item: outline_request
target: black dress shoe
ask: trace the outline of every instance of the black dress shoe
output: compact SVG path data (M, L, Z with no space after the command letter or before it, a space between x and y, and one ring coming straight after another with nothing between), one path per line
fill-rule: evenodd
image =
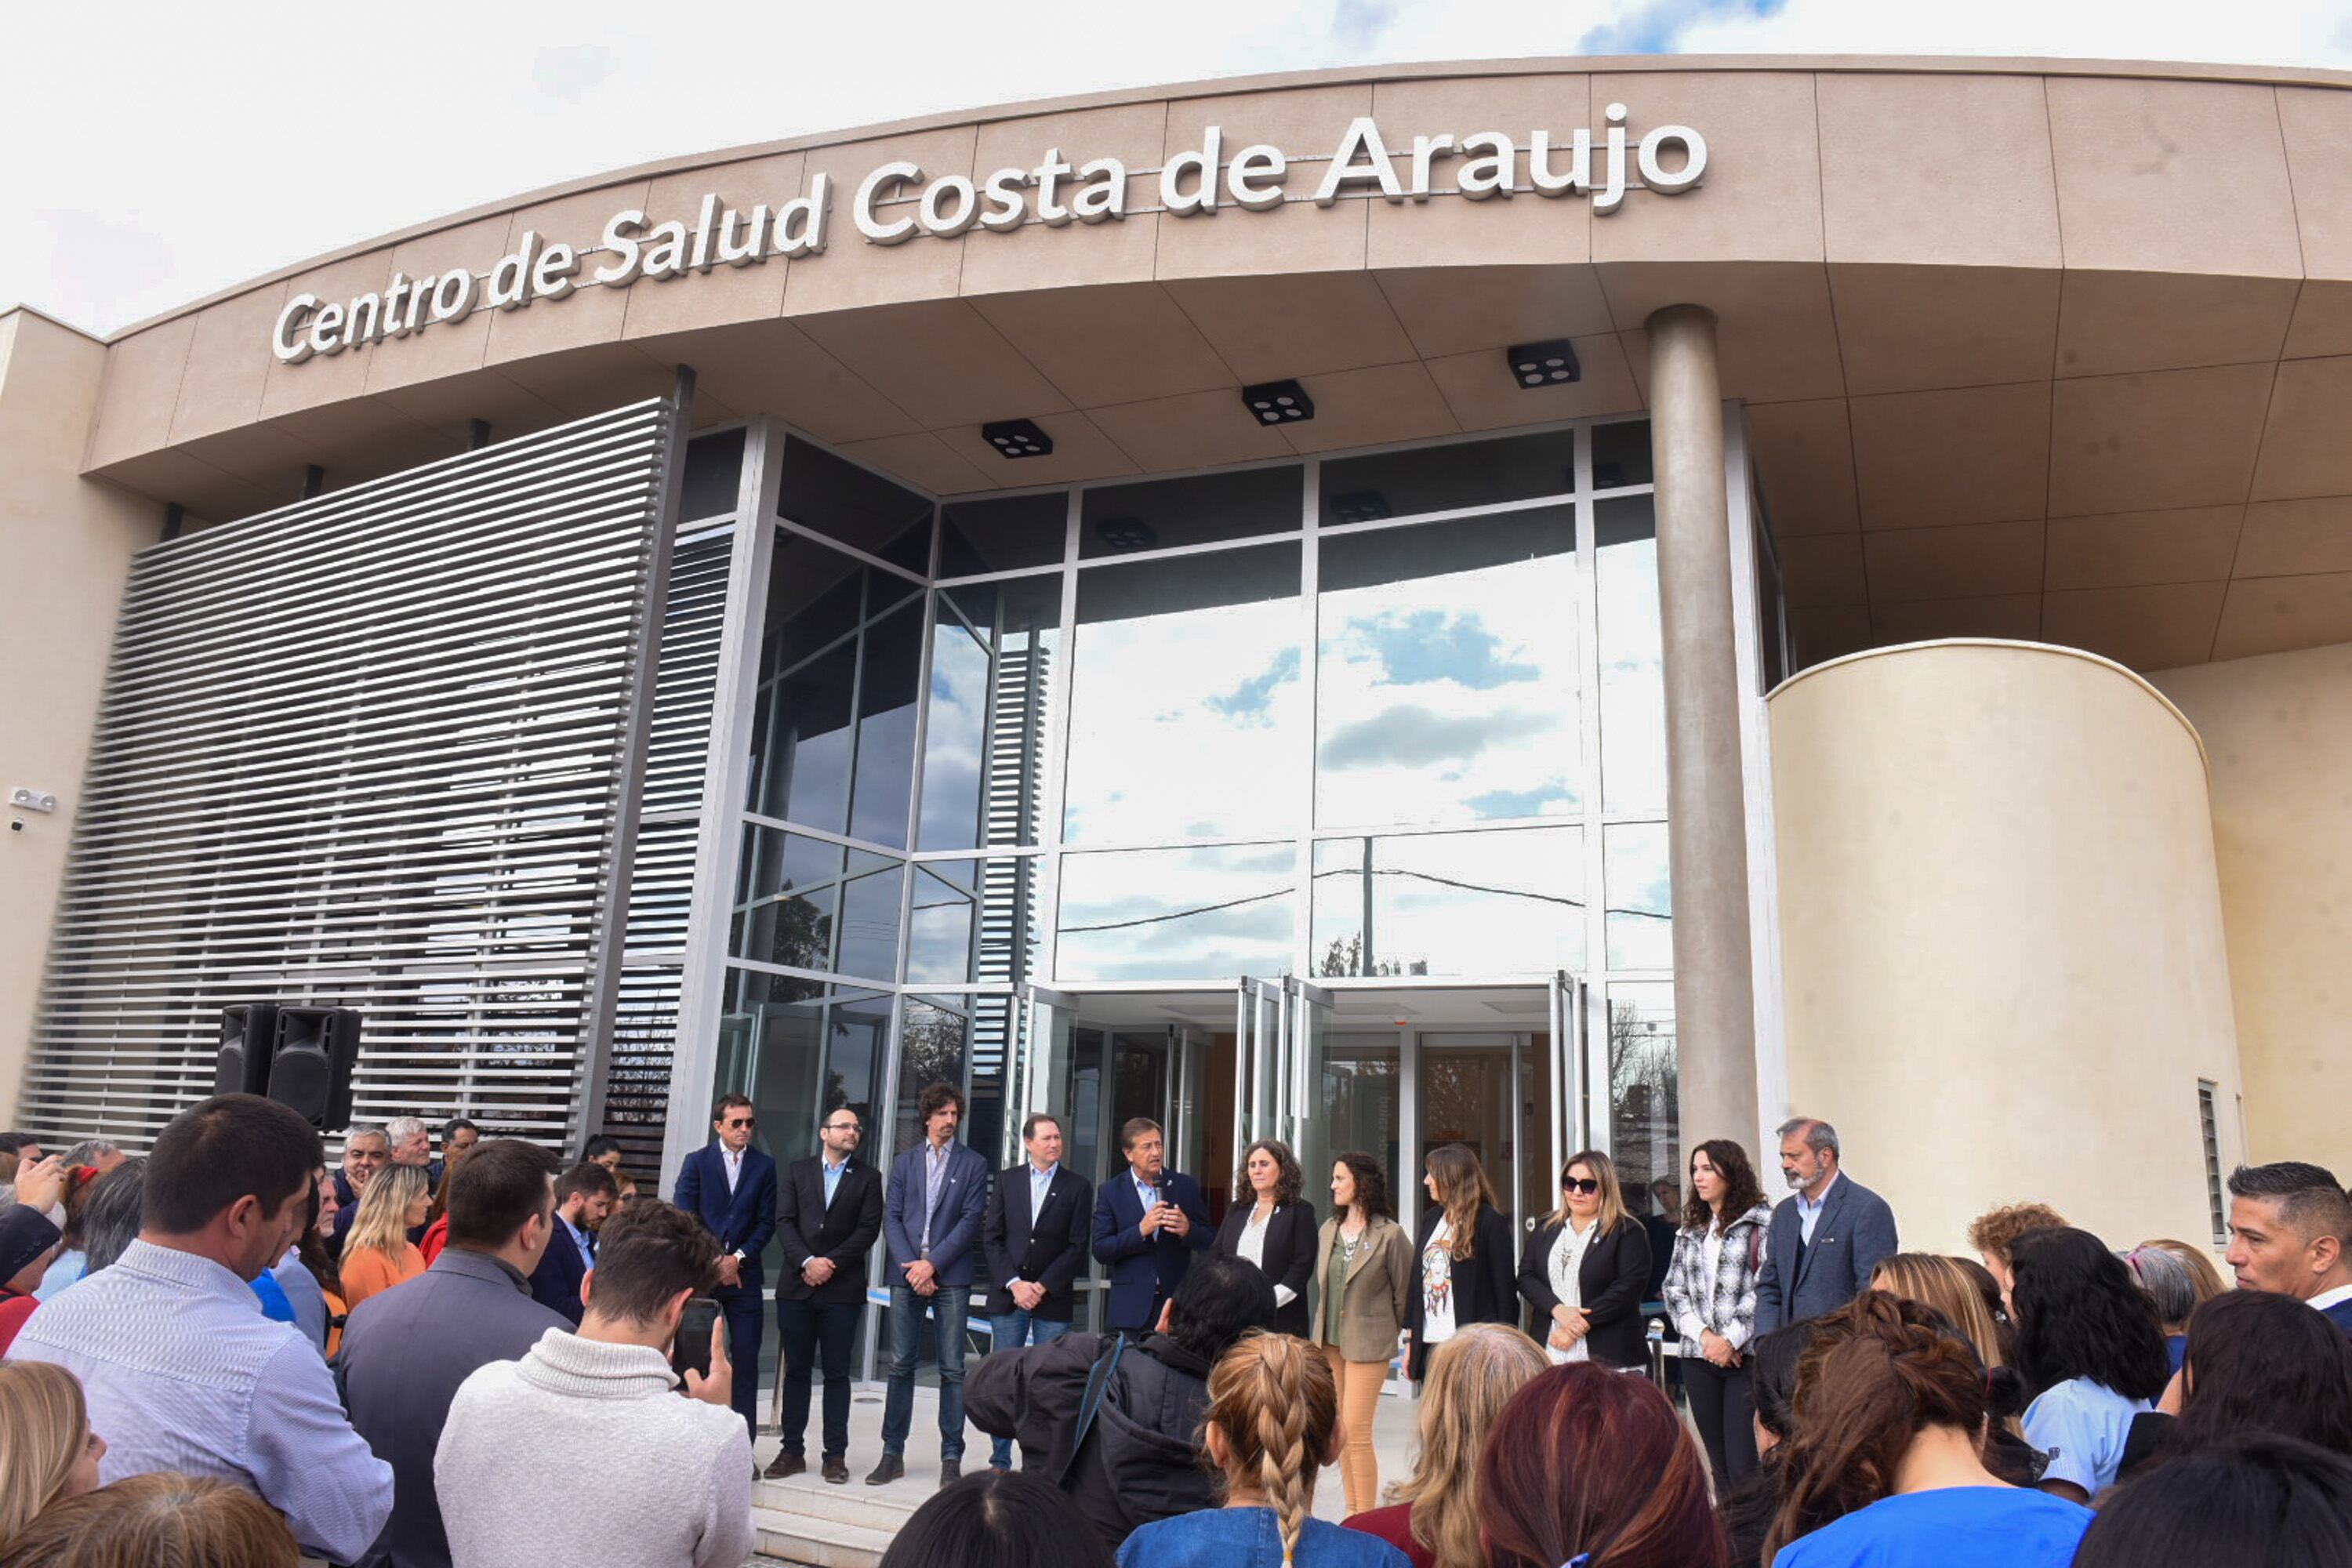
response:
M906 1472L902 1456L885 1453L874 1469L866 1479L866 1484L872 1486L883 1485L903 1477Z
M960 1460L948 1459L941 1462L940 1486L943 1489L960 1479Z
M782 1479L803 1473L807 1469L803 1454L782 1452L771 1462L764 1472L765 1479Z
M828 1483L845 1484L849 1479L849 1473L845 1458L838 1457L829 1457L822 1460L822 1479Z

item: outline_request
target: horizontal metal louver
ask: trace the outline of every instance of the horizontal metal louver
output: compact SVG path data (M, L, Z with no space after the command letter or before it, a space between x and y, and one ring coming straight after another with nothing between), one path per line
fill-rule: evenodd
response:
M52 939L18 1119L47 1140L100 1134L142 1149L173 1114L211 1090L220 1007L257 999L351 1005L364 1015L358 1115L469 1115L488 1131L562 1142L575 1124L617 881L614 856L674 414L667 401L648 401L149 548L133 561Z

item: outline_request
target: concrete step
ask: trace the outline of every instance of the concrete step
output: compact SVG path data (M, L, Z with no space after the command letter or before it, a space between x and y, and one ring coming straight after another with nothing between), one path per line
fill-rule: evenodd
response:
M855 1472L848 1485L828 1484L811 1472L780 1481L761 1480L753 1484L752 1502L755 1509L807 1517L891 1533L902 1527L929 1493L929 1488L919 1491L903 1481L880 1489L864 1486L862 1475Z
M893 1532L831 1520L811 1514L755 1506L752 1510L758 1562L797 1564L811 1568L876 1568L890 1543Z

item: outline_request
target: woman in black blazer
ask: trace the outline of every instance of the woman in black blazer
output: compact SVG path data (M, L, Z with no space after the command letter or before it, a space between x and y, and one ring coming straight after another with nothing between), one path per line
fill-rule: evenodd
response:
M1561 1171L1562 1206L1529 1237L1517 1276L1518 1291L1535 1310L1547 1352L1553 1363L1587 1359L1615 1369L1642 1365L1646 1354L1641 1308L1653 1255L1645 1227L1624 1209L1612 1162L1603 1152L1586 1151L1571 1155Z
M1318 1223L1315 1206L1302 1197L1303 1172L1291 1150L1279 1140L1261 1140L1247 1146L1235 1190L1248 1198L1230 1207L1214 1243L1218 1256L1244 1258L1260 1268L1274 1284L1277 1306L1275 1325L1276 1331L1306 1338L1309 1329L1309 1283L1315 1271Z
M1412 1281L1406 1308L1407 1375L1417 1383L1422 1379L1433 1347L1464 1325L1477 1322L1517 1322L1518 1307L1514 1289L1513 1252L1509 1222L1500 1214L1492 1187L1476 1156L1462 1144L1446 1144L1430 1152L1425 1164L1424 1186L1433 1202L1419 1225Z

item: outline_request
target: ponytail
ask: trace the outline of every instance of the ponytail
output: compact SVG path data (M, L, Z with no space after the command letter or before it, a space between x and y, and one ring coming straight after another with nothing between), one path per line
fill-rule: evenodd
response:
M1247 1486L1262 1494L1276 1515L1286 1568L1290 1568L1303 1528L1310 1514L1314 1480L1338 1426L1338 1393L1327 1361L1297 1338L1255 1331L1234 1344L1218 1362L1209 1380L1204 1426L1216 1426L1226 1439L1226 1483Z
M1847 1306L1815 1321L1813 1335L1799 1363L1794 1433L1782 1466L1787 1489L1763 1549L1767 1562L1795 1539L1892 1494L1899 1467L1917 1433L1930 1426L1949 1426L1979 1440L1999 1405L2014 1398L2014 1378L1991 1379L1969 1342L1938 1313L1881 1290L1869 1290Z

